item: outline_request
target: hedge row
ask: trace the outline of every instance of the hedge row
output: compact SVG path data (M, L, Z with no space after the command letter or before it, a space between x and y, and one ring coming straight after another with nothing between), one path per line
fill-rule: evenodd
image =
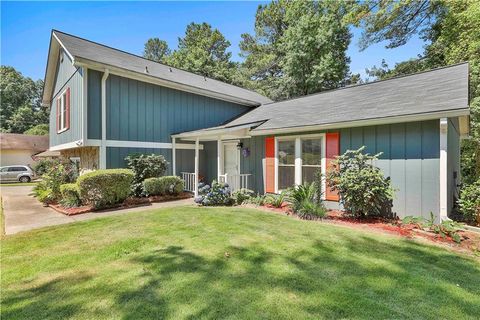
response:
M183 191L184 187L184 181L180 178L176 176L163 176L165 177L153 178L149 178L143 181L143 190L147 196L164 195L177 195Z

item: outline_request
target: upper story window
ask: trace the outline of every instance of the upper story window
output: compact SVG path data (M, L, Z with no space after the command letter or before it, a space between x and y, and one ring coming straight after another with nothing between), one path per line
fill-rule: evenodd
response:
M63 132L69 129L70 121L70 88L67 88L58 96L56 104L57 127L57 133Z

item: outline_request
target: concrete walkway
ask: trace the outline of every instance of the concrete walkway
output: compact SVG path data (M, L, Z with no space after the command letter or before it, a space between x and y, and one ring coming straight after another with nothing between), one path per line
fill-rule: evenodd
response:
M144 206L119 210L101 211L69 216L59 213L49 207L45 207L36 199L31 195L33 186L0 186L0 192L3 202L3 208L5 228L5 234L9 235L24 231L50 226L71 223L77 221L91 220L96 218L160 208L189 205L193 205L193 199L188 199L159 203L154 203L148 206Z

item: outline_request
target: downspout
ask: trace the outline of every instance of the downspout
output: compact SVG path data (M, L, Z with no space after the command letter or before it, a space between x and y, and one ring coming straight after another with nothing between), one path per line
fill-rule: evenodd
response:
M99 165L100 169L106 169L106 134L107 130L106 129L107 122L106 115L107 117L106 106L106 81L109 75L109 70L105 68L101 81L101 135L100 158Z

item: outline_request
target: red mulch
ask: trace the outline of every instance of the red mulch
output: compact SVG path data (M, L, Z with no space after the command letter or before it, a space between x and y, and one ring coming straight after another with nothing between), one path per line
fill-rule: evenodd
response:
M184 192L180 194L175 196L169 195L162 196L140 197L130 197L125 200L122 204L116 205L102 210L119 210L129 208L144 206L150 206L151 203L172 201L191 198L192 196L190 193ZM58 204L49 204L49 206L58 212L67 215L72 215L81 214L89 212L99 211L101 210L96 210L91 206L82 206L78 207L66 208Z
M417 225L411 224L402 224L399 219L389 219L377 217L368 217L359 219L346 215L343 211L337 210L329 210L327 217L318 220L329 223L344 225L353 228L374 230L396 235L407 238L421 238L440 245L448 247L456 251L480 254L480 233L468 230L457 231L462 239L460 243L456 243L451 237L442 237L441 235L421 229ZM263 206L264 210L272 212L296 216L286 205L281 208L276 208L269 206Z

